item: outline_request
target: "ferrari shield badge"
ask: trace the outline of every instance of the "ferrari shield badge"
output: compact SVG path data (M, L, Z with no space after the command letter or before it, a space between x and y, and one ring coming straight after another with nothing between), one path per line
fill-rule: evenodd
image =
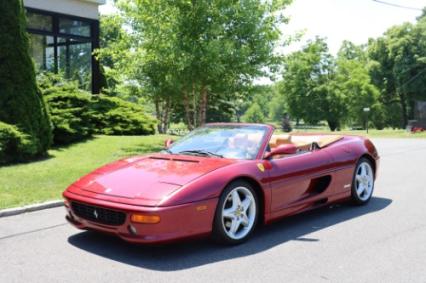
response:
M265 168L263 164L262 163L258 163L257 166L260 171L263 172L265 171Z

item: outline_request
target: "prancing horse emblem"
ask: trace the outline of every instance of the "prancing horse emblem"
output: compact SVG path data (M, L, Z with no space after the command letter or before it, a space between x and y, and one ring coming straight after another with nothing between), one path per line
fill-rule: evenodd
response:
M96 210L94 210L94 214L93 212L95 218L97 219L98 218L98 214Z

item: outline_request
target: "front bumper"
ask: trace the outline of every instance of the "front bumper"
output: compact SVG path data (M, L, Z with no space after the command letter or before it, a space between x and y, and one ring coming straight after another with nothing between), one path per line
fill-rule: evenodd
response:
M80 229L93 230L116 235L126 241L136 243L162 243L211 233L215 211L218 200L217 198L175 206L163 207L154 207L138 206L106 201L87 197L65 191L63 195L65 199L67 213L66 218L68 222ZM106 225L79 217L73 210L70 203L76 202L122 212L126 215L124 223L118 226ZM141 213L149 215L156 215L160 216L160 222L156 224L144 224L131 222L130 218L132 213Z

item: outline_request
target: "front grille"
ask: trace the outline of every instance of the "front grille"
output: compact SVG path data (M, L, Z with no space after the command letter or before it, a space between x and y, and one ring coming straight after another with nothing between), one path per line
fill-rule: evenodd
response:
M122 225L125 221L126 215L125 213L108 209L76 202L72 202L71 204L73 212L79 217L94 222L102 224L115 226Z

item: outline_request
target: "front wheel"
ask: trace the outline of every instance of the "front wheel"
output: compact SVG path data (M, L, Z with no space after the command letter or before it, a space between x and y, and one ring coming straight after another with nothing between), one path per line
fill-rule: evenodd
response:
M259 206L257 196L251 185L248 182L242 181L236 181L227 186L220 198L217 206L213 228L213 235L216 240L222 243L229 244L239 244L247 240L252 233L257 223Z
M358 163L354 174L352 186L352 202L358 205L366 204L371 198L374 188L374 171L372 167L371 161L366 158L361 158Z

